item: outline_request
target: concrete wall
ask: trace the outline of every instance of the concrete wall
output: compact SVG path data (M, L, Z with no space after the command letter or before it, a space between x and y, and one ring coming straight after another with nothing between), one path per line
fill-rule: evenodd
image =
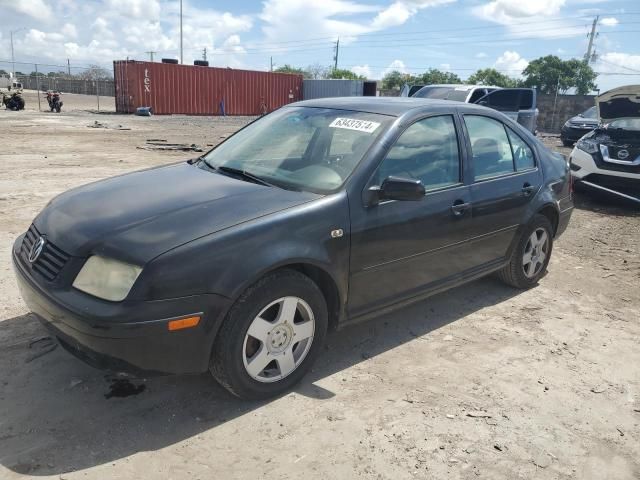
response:
M543 95L539 94L537 103L539 111L538 126L539 131L551 133L559 133L562 126L568 119L578 114L595 105L595 96L591 95L558 95L556 100L555 95Z

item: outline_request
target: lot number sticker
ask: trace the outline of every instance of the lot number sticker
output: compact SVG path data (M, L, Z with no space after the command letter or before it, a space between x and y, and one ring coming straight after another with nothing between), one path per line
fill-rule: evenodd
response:
M380 125L380 123L376 122L346 118L337 118L328 126L334 128L340 128L359 131L369 133L373 133Z

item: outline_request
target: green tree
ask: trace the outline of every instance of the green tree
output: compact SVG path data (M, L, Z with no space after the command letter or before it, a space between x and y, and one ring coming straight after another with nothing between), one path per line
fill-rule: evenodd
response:
M416 83L427 85L432 84L461 84L462 82L458 75L451 72L445 72L435 68L431 68L424 73L416 77Z
M328 78L335 79L343 79L358 80L362 79L363 80L367 78L363 76L358 75L350 70L344 69L333 69L329 74Z
M0 75L8 75L8 72L2 69L0 69Z
M405 83L412 84L416 82L416 78L408 74L406 74L396 70L393 70L385 75L382 80L383 89L399 89L403 87Z
M282 66L275 69L274 68L274 72L278 73L297 74L301 75L305 75L305 71L303 69L294 67L288 64L286 64Z
M472 84L478 84L496 86L505 88L518 86L519 81L499 72L493 68L487 68L485 69L479 69L467 79L467 83Z
M530 87L537 87L539 91L546 94L565 93L571 88L576 88L576 93L581 94L586 94L590 91L597 88L595 81L597 75L587 63L581 60L573 59L565 61L554 55L550 55L532 60L523 72L525 78L524 85Z

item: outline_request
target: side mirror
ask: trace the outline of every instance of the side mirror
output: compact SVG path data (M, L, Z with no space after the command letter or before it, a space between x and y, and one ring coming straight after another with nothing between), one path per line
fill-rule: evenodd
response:
M420 180L409 179L391 176L385 179L380 187L370 187L368 194L368 205L376 205L379 201L386 200L411 201L418 201L425 197L425 190L424 186Z

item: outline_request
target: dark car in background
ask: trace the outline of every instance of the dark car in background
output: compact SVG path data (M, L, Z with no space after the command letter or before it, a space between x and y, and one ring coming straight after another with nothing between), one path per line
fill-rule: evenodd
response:
M599 122L597 110L595 106L593 106L581 113L567 120L561 129L560 137L564 146L569 147L585 135L593 130L598 126Z
M250 124L198 159L115 177L70 190L53 199L13 245L13 261L22 295L29 307L69 351L96 366L133 373L197 373L209 370L226 389L243 398L262 398L278 394L298 382L321 351L327 330L365 319L497 271L509 286L531 288L545 273L555 240L566 228L573 208L568 161L553 153L524 128L492 109L455 102L417 99L351 97L311 100L287 105Z

